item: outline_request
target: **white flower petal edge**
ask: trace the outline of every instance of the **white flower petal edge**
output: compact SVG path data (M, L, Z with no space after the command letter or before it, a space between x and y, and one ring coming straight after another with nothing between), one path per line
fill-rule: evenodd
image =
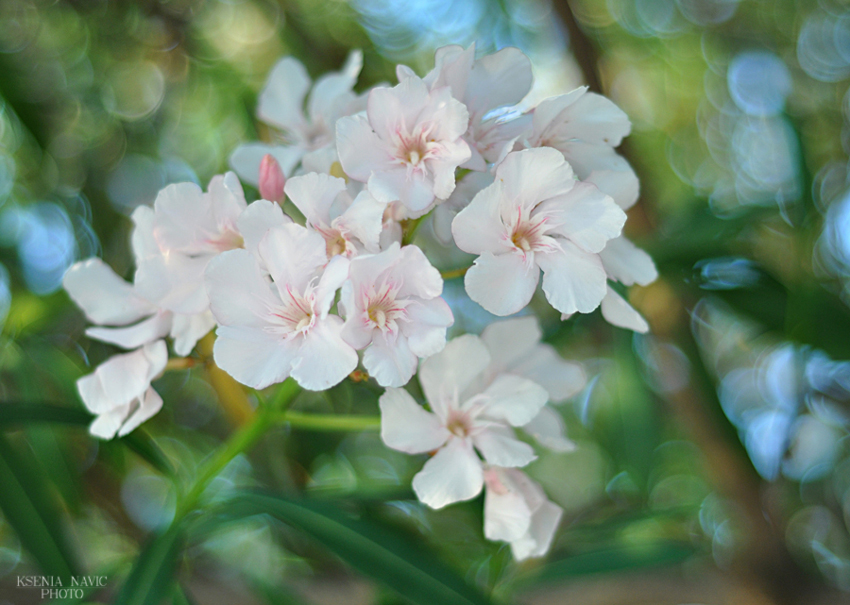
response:
M550 148L537 148L510 153L496 169L496 181L478 193L468 205L453 219L452 232L456 243L461 250L480 255L464 278L469 296L492 313L505 316L519 311L529 302L543 270L543 290L553 307L565 314L594 311L604 297L607 277L599 253L608 241L620 235L626 216L610 197L600 193L593 185L576 181L572 170L558 151Z
M157 413L162 406L162 399L150 386L151 381L164 370L168 357L167 348L164 341L160 340L129 353L116 355L97 367L95 372L78 380L77 389L86 408L97 416L90 427L91 434L103 439L111 439L117 434L123 436Z
M563 513L562 509L547 499L541 487L524 473L515 469L490 467L484 471L485 486L484 533L488 539L509 542L515 559L519 561L532 557L541 557L548 552Z

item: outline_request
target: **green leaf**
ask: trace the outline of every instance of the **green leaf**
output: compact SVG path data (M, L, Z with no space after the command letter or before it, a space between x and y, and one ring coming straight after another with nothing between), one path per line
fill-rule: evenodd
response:
M662 541L651 543L633 544L583 552L552 561L537 570L529 577L519 581L520 584L557 581L570 578L617 571L641 569L677 564L692 556L696 552L692 545L676 541Z
M39 402L35 403L5 402L0 404L0 428L10 425L26 425L42 423L63 424L78 426L87 426L93 420L93 416L85 410L56 404ZM168 476L174 476L175 472L173 465L147 432L140 428L130 434L117 440L128 447L157 470Z
M182 524L175 524L165 532L151 539L141 553L115 600L113 605L157 605L167 596L173 594L172 586L178 560L184 537Z
M26 449L15 450L4 435L0 434L0 500L0 506L6 519L16 532L22 544L36 560L45 574L69 580L77 569L62 527L63 512L56 505L56 500L49 480Z
M261 514L268 514L308 534L358 571L381 582L415 603L422 605L482 605L490 603L489 599L468 584L460 577L441 563L432 552L412 544L386 527L371 522L351 518L329 503L300 499L291 499L253 492L236 493L222 508L226 516L239 517Z

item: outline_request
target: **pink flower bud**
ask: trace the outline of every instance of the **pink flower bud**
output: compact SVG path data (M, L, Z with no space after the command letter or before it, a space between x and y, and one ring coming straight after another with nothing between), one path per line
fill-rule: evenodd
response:
M278 162L271 154L267 154L262 158L259 170L259 191L262 198L271 201L282 202L284 198L284 187L286 180Z

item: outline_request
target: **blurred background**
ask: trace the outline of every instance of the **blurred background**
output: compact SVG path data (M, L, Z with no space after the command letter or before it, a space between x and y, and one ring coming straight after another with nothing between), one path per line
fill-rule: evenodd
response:
M215 494L241 486L261 485L336 499L435 549L462 576L507 602L607 604L850 604L850 300L850 4L839 0L144 0L3 0L0 9L0 403L52 402L80 409L73 382L116 351L82 336L86 321L59 287L64 270L76 260L100 255L121 275L132 277L128 214L168 183L191 180L203 184L227 168L227 156L239 143L268 135L254 118L255 99L273 63L284 54L300 58L314 77L341 65L351 48L364 49L365 65L358 90L393 79L395 63L405 62L424 75L440 45L476 43L480 53L517 45L533 60L536 82L525 106L585 83L611 97L631 118L634 130L621 149L641 177L641 201L630 213L626 233L655 258L662 277L648 288L633 287L627 295L652 326L646 337L608 326L597 313L564 322L540 309L546 340L587 369L588 387L560 409L578 449L570 454L544 454L529 470L566 513L548 560L515 565L504 545L485 542L481 533L481 499L437 512L422 508L405 489L419 462L384 448L375 433L324 434L279 429L249 455L237 458L213 484ZM110 588L90 597L105 602L125 576L148 536L167 525L176 511L174 484L120 442L98 442L82 426L2 424L0 430L0 501L16 507L8 477L18 477L60 527L79 570L108 576ZM402 603L397 596L350 570L299 532L264 517L253 517L195 536L179 556L180 597L191 603ZM233 430L201 368L169 373L156 384L166 408L145 426L145 432L184 477ZM0 516L0 603L40 602L37 593L15 588L16 577L43 573L25 538ZM297 410L374 413L378 389L346 382L326 396L302 395ZM492 319L464 298L460 280L446 283L460 331L478 332Z

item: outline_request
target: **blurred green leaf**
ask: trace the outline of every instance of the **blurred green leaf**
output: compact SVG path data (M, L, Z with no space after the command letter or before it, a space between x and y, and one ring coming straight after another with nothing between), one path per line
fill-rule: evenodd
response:
M178 558L184 537L182 524L175 524L165 532L151 539L142 551L131 572L114 601L114 605L157 605L168 595L173 594L172 585L177 566Z
M0 506L7 520L15 530L22 544L38 562L43 572L48 575L57 576L67 579L77 570L70 546L66 540L62 525L63 513L57 506L50 482L26 449L15 450L4 435L0 436Z
M406 540L383 525L351 518L329 503L299 499L291 499L253 492L244 492L234 496L223 507L224 516L235 517L268 514L305 532L358 571L388 586L415 603L422 605L485 605L490 600L468 584L455 573L442 564L433 553Z
M542 567L535 570L533 574L519 581L520 584L558 581L570 578L617 571L641 569L677 564L689 558L696 552L693 546L679 541L666 541L653 543L631 544L579 553L551 561Z
M93 416L84 410L48 403L28 403L8 402L0 404L0 428L9 425L41 423L66 424L84 426L92 422ZM171 476L175 475L175 469L167 457L148 433L142 429L137 429L130 434L116 440L124 444L157 470L166 475Z

